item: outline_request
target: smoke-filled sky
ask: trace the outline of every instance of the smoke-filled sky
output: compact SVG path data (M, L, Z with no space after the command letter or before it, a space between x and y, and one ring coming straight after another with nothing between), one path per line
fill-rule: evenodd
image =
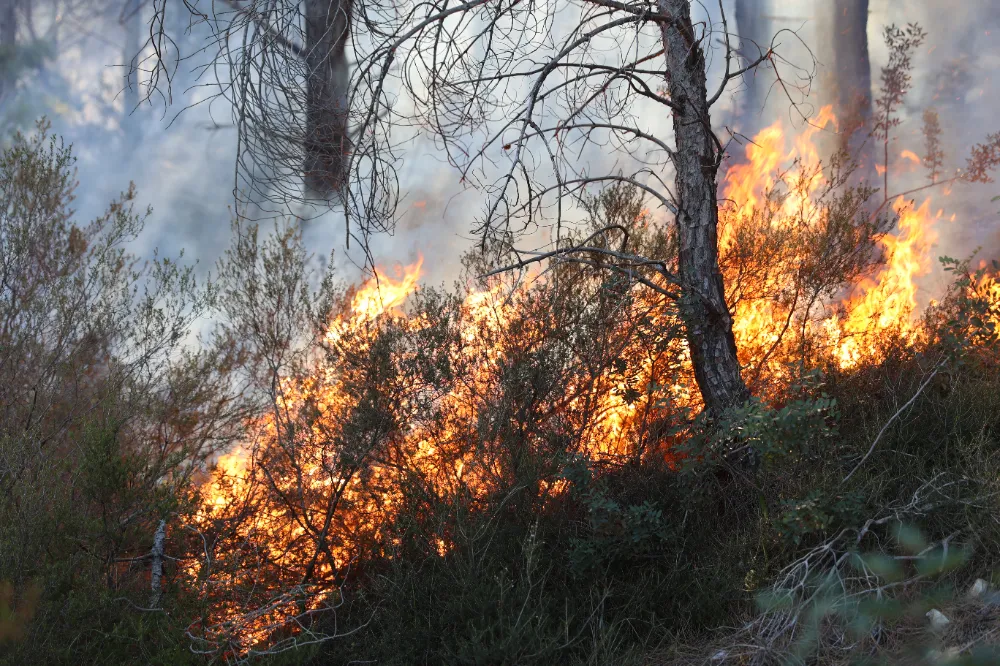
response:
M74 143L80 160L80 213L90 217L132 180L138 185L140 201L155 209L137 251L148 254L155 246L170 254L182 248L204 268L210 268L229 242L237 139L228 102L213 98L211 71L198 79L199 67L209 61L212 52L197 53L197 46L210 37L204 26L196 27L180 41L182 49L193 56L178 67L171 105L157 95L134 116L142 138L131 151L121 136L126 30L117 10L78 26L63 26L63 33L75 33L42 74L22 83L34 109L49 113L57 130ZM962 165L969 146L1000 127L995 110L1000 99L1000 81L993 74L1000 66L1000 3L995 0L872 0L869 33L874 84L886 57L880 34L885 24L918 21L929 33L928 42L917 56L913 90L906 108L895 152L907 147L921 155L920 116L928 105L940 110L950 168ZM470 238L475 216L483 210L482 194L461 187L458 176L427 137L418 137L407 146L401 170L402 214L395 236L374 239L374 256L383 265L412 262L418 252L425 254L427 280L435 284L456 277L459 257L475 240ZM962 186L940 205L959 215L956 223L941 222L939 255L965 256L980 245L993 252L1000 250L996 204L989 201L1000 188ZM830 23L824 13L832 0L771 0L772 29L795 29L807 44L815 48ZM305 231L310 248L322 256L335 249L348 280L357 275L345 257L343 219L334 212L307 223ZM786 100L774 94L762 121L791 117ZM782 38L792 60L807 66L805 50ZM702 20L719 21L717 2L707 2L700 10ZM670 118L649 118L648 126L669 137ZM593 151L582 157L595 165L622 158ZM726 119L733 105L724 99L714 120ZM732 24L732 0L723 3ZM717 73L721 58L711 65Z

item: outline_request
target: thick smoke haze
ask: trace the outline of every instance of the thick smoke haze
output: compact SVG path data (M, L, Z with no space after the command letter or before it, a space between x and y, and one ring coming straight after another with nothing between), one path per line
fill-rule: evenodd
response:
M76 12L72 21L45 13L52 3L39 3L35 23L63 21L53 57L20 83L28 112L50 116L57 132L74 144L79 160L80 195L77 207L83 217L91 217L134 180L141 205L154 208L150 223L135 249L141 254L184 252L208 271L229 243L233 210L237 137L228 100L217 96L210 65L215 49L201 50L211 32L173 11L178 47L187 59L177 64L169 102L162 95L165 86L149 91L152 51L148 46L140 56L140 99L150 95L136 110L127 109L125 54L134 25L123 14L125 0L104 11ZM934 106L941 115L949 169L960 167L971 146L1000 125L994 111L1000 98L1000 82L993 74L1000 65L1000 4L990 0L968 0L963 2L871 0L868 30L873 84L877 91L879 72L887 57L880 33L887 24L921 23L930 36L916 58L914 85L892 148L895 156L904 148L923 153L920 119L924 109ZM484 204L481 194L463 185L432 139L415 134L405 145L399 176L402 198L395 235L373 237L372 254L380 266L411 262L422 252L427 282L449 282L459 274L459 256L475 242L471 232ZM807 71L813 66L807 44L818 61L818 86L838 38L831 33L831 0L756 0L746 5L760 14L752 29L771 35L786 30L776 41L787 60ZM986 255L1000 252L993 190L961 185L948 197L935 196L935 204L957 215L957 222L940 221L938 254L965 257L980 245ZM759 73L754 98L762 108L751 114L745 107L746 89L733 88L715 109L716 125L757 129L779 119L795 125L796 115L768 72ZM333 250L343 278L356 279L362 255L344 248L344 221L336 210L320 214L303 209L303 231L310 249L323 257ZM629 158L594 149L580 155L581 164L606 171ZM637 111L650 130L669 137L670 119L653 107ZM722 30L718 3L704 3L699 18L716 31ZM735 0L723 2L731 31L737 31ZM152 8L141 2L143 40L147 38ZM816 109L822 92L814 88L814 96L803 101L802 109ZM925 176L921 167L901 178L918 185ZM709 74L718 77L724 64L714 53ZM124 128L131 123L132 139Z

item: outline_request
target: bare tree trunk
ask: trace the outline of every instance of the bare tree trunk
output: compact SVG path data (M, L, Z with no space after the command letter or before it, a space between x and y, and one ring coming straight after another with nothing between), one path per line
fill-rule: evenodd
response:
M125 134L127 147L132 151L138 143L138 119L136 115L139 102L139 82L138 75L141 27L141 7L140 0L127 0L123 14L126 36L123 54L126 65L123 118L123 127Z
M754 62L767 51L770 41L770 20L764 15L768 0L735 0L735 16L740 38L740 54L746 63ZM756 119L761 115L764 98L762 91L764 87L758 78L756 68L747 72L743 77L746 88L739 116L741 133L752 137L758 129Z
M676 149L674 160L679 250L679 275L683 292L681 308L696 379L706 407L710 413L718 413L744 402L751 396L742 378L733 331L733 320L725 301L723 279L718 262L718 216L716 175L718 170L720 148L714 141L707 98L705 56L692 25L689 0L659 0L660 12L674 19L662 23L668 90L672 104Z
M8 101L12 95L17 80L15 58L16 57L18 24L16 12L19 0L0 0L0 107Z
M834 6L833 29L834 68L836 96L836 112L845 140L843 147L859 158L862 169L870 170L874 163L870 140L862 150L866 136L872 125L872 85L867 33L869 6L869 0L836 0Z
M349 70L346 49L350 37L353 0L306 0L306 48L305 57L307 69L306 94L306 134L304 138L305 163L304 170L307 195L326 198L341 191L346 177L346 163L350 148L348 133Z

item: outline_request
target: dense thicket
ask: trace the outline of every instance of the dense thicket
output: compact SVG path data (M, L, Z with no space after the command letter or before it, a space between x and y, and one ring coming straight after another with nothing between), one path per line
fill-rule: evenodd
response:
M30 137L18 136L0 158L0 404L0 576L3 583L0 622L4 656L12 663L48 663L172 661L174 648L185 654L178 615L143 610L162 601L150 584L150 554L159 522L182 513L195 473L214 452L230 444L242 423L226 375L233 358L228 344L190 344L191 327L212 304L214 290L197 285L190 270L165 257L142 263L125 249L141 230L145 216L133 210L134 192L129 189L97 219L80 225L71 208L74 184L71 152L39 126ZM167 596L163 607L172 609L179 600Z

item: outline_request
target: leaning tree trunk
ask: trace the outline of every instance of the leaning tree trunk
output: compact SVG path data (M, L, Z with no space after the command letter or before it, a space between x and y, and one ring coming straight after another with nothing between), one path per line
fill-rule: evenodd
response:
M17 20L16 8L19 0L0 0L0 108L11 98L17 80L15 59L17 46L16 39L18 25Z
M707 98L705 56L691 21L690 0L659 0L659 11L672 19L662 22L662 34L666 59L666 79L673 111L676 152L673 160L676 171L676 221L679 245L679 275L682 290L681 309L696 379L707 410L716 414L745 402L750 395L741 375L733 331L733 320L725 301L723 280L718 261L718 217L716 176L719 163L719 148L714 142Z
M305 163L304 168L307 195L326 199L342 190L346 177L346 164L350 149L348 132L349 72L347 60L347 45L350 39L352 0L305 0L306 37L305 62L307 68L306 87L306 124L304 140Z
M848 149L859 161L862 169L870 170L874 164L871 141L864 142L872 126L872 85L867 33L869 0L836 0L833 7L833 39L836 112L845 141L842 147Z

